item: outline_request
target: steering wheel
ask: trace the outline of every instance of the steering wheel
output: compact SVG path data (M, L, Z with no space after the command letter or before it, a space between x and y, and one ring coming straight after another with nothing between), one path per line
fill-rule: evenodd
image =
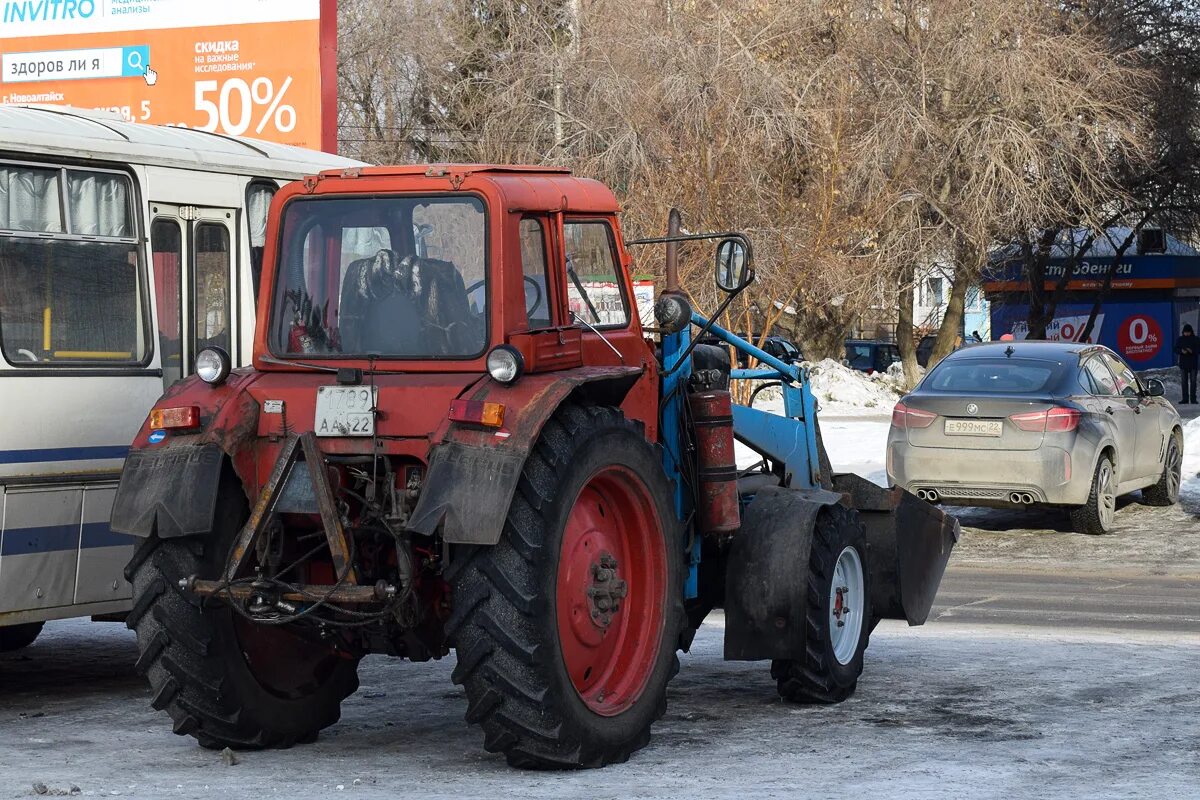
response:
M542 288L538 282L528 275L523 276L524 281L533 287L535 292L534 302L530 303L527 300L526 309L527 315L541 304L543 297L543 293ZM479 280L467 287L466 292L468 296L482 286L486 280Z

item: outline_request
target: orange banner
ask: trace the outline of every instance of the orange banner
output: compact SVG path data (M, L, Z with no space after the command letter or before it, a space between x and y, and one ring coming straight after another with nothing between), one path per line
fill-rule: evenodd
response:
M94 10L89 18L54 17L69 0L24 0L24 13L13 19L15 0L6 0L0 31L0 101L6 104L51 104L116 111L128 120L188 127L318 149L336 150L335 20L322 18L334 3L317 0L291 0L285 5L273 0L248 5L242 12L225 0L158 0L142 13L115 10L140 7L135 3L108 0L102 4L69 3L76 13L88 6ZM198 21L221 22L223 17L236 24L188 25ZM146 28L122 30L122 24L147 24ZM32 18L33 11L40 11L45 19Z

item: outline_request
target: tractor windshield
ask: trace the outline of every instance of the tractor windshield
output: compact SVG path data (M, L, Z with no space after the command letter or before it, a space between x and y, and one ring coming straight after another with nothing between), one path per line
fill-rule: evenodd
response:
M314 198L294 201L285 206L280 257L269 330L270 350L277 355L315 357L379 356L386 358L470 358L482 354L486 344L486 284L485 215L483 203L475 197L375 197L365 198Z

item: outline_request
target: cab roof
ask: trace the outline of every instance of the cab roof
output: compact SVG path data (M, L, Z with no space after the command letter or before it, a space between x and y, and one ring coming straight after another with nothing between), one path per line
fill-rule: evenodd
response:
M578 213L615 214L621 209L612 191L600 181L574 176L568 168L550 166L436 163L415 165L369 166L327 170L321 173L322 182L329 182L328 192L344 188L337 184L340 179L370 179L375 186L390 179L402 179L407 186L386 188L411 188L415 190L428 190L431 185L445 189L466 191L481 183L490 184L502 194L508 211L565 211Z

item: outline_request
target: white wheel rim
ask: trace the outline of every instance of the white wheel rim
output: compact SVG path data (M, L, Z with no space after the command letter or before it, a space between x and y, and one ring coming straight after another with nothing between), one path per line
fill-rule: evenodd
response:
M865 583L861 558L856 549L848 546L841 552L835 565L829 599L829 628L833 653L838 662L844 665L850 663L856 655L863 625L863 613L865 609Z
M1113 471L1111 466L1107 461L1101 465L1098 483L1098 509L1101 522L1105 528L1110 527L1115 517L1116 496L1113 484Z

